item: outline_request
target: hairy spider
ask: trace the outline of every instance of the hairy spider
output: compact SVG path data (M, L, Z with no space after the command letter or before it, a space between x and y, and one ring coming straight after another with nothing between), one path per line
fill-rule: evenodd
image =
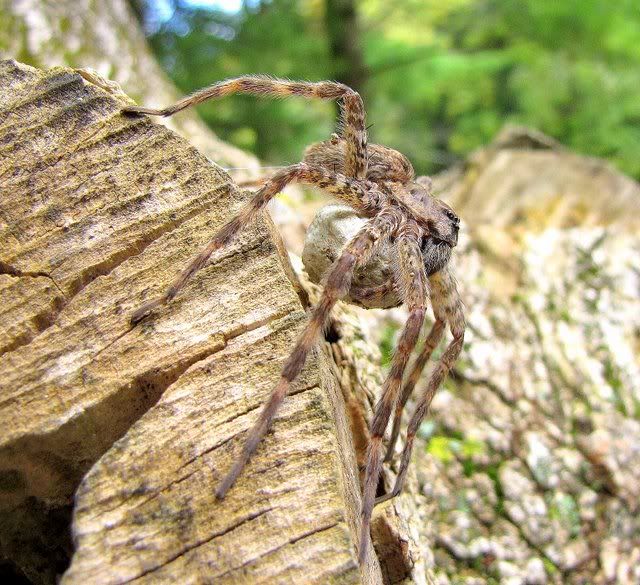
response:
M267 180L241 212L217 232L206 247L186 268L162 296L144 305L131 316L134 325L157 307L173 299L193 274L205 265L213 252L225 246L291 181L318 187L347 204L368 221L346 245L328 274L320 300L314 308L291 354L284 364L279 381L246 439L242 452L215 492L218 499L222 499L238 477L270 425L291 384L300 373L307 357L328 322L331 309L340 298L351 292L354 298L373 298L394 287L409 313L373 416L366 462L358 555L363 564L370 537L370 521L374 505L397 495L403 487L416 432L437 389L454 364L462 348L465 325L462 304L448 262L453 247L457 244L459 219L451 208L431 195L429 186L416 181L411 163L401 153L380 145L367 145L364 105L359 94L345 85L335 82L297 82L261 76L245 76L220 82L195 93L164 109L125 107L124 112L168 116L206 100L236 93L264 95L279 98L289 96L341 100L341 134L309 147L302 162L284 168ZM453 337L434 370L410 420L397 479L392 492L376 500L375 495L382 464L383 437L393 410L394 420L385 460L391 460L400 428L402 411L434 349L438 345L448 324ZM389 242L398 260L394 276L387 282L366 290L350 290L355 269L373 255L382 242ZM429 297L436 321L407 377L405 371L423 326Z

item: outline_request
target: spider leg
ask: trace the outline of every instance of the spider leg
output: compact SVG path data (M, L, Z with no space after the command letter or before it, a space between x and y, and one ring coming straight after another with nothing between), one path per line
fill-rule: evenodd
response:
M438 388L454 365L462 348L464 339L465 323L461 301L458 294L454 278L448 270L445 269L429 278L432 290L432 296L435 315L444 315L454 338L447 347L436 367L423 394L420 398L409 424L407 434L407 440L403 450L399 472L393 490L388 494L377 499L376 504L383 502L396 496L401 492L410 460L413 445L416 433L425 415Z
M389 442L385 458L385 462L390 461L393 457L396 442L399 435L402 415L403 410L417 383L427 362L430 358L434 350L441 341L446 323L443 319L437 318L425 340L424 346L415 362L407 379L404 384L400 400L396 404L392 434Z
M238 477L270 425L291 384L299 374L320 333L326 325L332 308L339 299L347 294L355 268L369 257L379 243L396 229L400 220L392 210L384 210L363 226L347 245L329 273L321 298L313 311L292 352L283 367L280 379L254 426L250 429L241 454L236 460L231 469L216 490L216 497L221 500Z
M393 292L395 287L393 278L389 278L387 281L379 285L373 286L362 286L352 285L349 291L349 296L353 299L361 303L369 303L373 306L380 306L383 298L387 295Z
M409 309L409 315L392 360L390 371L382 389L382 393L371 424L371 436L368 449L363 494L359 556L360 564L364 562L366 551L370 537L370 522L373 509L376 490L382 465L382 441L391 413L397 400L406 366L420 334L426 311L426 299L428 292L427 278L420 248L419 228L412 222L405 224L404 233L397 238L399 265L399 282L402 295Z
M361 179L365 178L367 169L367 138L364 106L360 95L346 85L333 81L313 82L295 81L248 75L221 81L194 93L163 109L156 109L137 106L125 106L123 112L163 116L170 116L182 110L208 100L235 94L250 94L281 98L292 96L330 100L341 100L341 115L343 136L347 144L346 151L345 172L347 176Z
M183 271L163 295L145 304L133 313L131 320L132 325L139 322L154 309L173 299L184 286L190 277L204 266L215 251L229 244L239 231L255 218L271 199L276 195L290 182L295 181L319 187L359 210L369 212L379 206L384 194L371 189L373 185L368 185L368 189L360 181L333 173L321 167L315 167L302 162L285 168L277 173L258 191L240 213L219 230L202 251Z

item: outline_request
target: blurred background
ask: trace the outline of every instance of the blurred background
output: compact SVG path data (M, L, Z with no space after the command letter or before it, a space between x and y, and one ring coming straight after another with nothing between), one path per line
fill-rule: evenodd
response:
M434 582L444 584L640 583L640 156L640 6L632 0L242 0L138 0L70 1L0 0L0 53L38 67L89 67L118 84L141 105L166 106L182 95L227 77L254 72L307 80L338 79L356 88L365 98L371 140L404 151L420 174L433 175L436 193L456 208L465 223L455 267L469 322L464 351L456 369L434 401L414 457L427 520L420 527L421 561ZM209 103L167 122L209 156L241 179L266 174L269 167L299 161L306 145L326 138L335 128L335 104L300 100L272 101L237 96ZM301 254L304 231L318 205L316 197L293 192L272 210L290 251ZM387 364L404 314L395 311L359 313L363 329L379 346L381 365ZM411 582L416 568L409 567L392 582Z
M435 173L465 158L471 151L491 141L505 123L525 124L539 129L578 152L608 158L622 171L640 178L640 102L637 98L640 81L640 10L636 1L620 0L613 4L598 0L409 0L395 2L372 0L131 0L148 39L163 68L185 94L217 80L246 73L261 73L307 80L337 79L357 89L366 99L372 141L391 145L409 156L419 173ZM325 138L332 129L331 105L293 100L278 102L238 98L201 106L200 114L220 137L272 164L297 161L305 145Z

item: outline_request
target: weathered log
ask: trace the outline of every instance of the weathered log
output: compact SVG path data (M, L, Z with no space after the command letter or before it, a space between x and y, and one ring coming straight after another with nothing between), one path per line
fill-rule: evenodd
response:
M149 120L121 117L116 100L67 69L45 74L6 62L2 71L4 125L2 266L9 283L2 298L26 298L26 302L2 316L12 350L3 354L2 469L11 479L5 509L28 505L33 497L50 509L68 505L71 494L92 463L110 449L83 480L77 495L73 529L77 551L64 582L121 582L146 575L169 580L203 577L234 582L241 575L303 574L321 583L334 578L356 582L358 575L347 517L345 499L358 493L341 458L327 384L322 382L318 359L312 361L287 402L278 423L238 484L221 505L214 502L213 488L231 462L242 435L277 378L280 366L304 317L301 306L281 264L282 256L266 221L246 231L209 269L203 270L173 304L134 329L127 320L134 308L166 287L176 272L236 210L244 198L227 177L185 142ZM33 303L32 280L36 279L47 302ZM11 336L10 323L31 322ZM25 321L15 313L26 307Z
M236 485L222 503L215 500L213 490L237 454L244 435L273 386L304 318L300 289L278 236L265 216L194 277L176 300L135 327L128 322L133 310L165 289L182 267L248 198L224 173L181 138L146 118L127 118L118 112L124 98L110 94L109 85L60 67L45 73L9 60L0 64L0 219L0 325L2 349L0 356L0 539L2 559L34 583L50 583L65 569L72 546L64 537L73 500L73 558L62 583L183 582L238 582L372 583L423 580L414 541L406 535L407 514L386 506L374 522L374 534L380 534L383 572L373 551L363 569L357 566L355 547L360 497L355 439L361 456L366 431L365 404L345 395L344 360L316 352L294 387L274 425Z

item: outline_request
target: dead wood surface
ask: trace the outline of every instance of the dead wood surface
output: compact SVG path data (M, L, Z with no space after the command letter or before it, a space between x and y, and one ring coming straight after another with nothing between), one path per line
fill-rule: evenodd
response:
M0 298L0 373L0 541L2 557L35 583L53 582L72 546L61 539L75 492L72 532L75 551L64 584L146 582L215 583L274 582L335 583L382 582L379 564L372 552L363 576L357 566L354 547L359 499L357 468L343 398L325 357L311 358L273 427L241 478L222 503L215 502L212 491L238 451L243 434L272 389L305 315L285 268L287 260L269 221L261 220L193 278L174 302L134 328L128 322L133 309L162 291L184 265L239 208L246 197L226 175L177 135L147 119L120 116L118 98L67 68L44 72L10 61L0 63Z

